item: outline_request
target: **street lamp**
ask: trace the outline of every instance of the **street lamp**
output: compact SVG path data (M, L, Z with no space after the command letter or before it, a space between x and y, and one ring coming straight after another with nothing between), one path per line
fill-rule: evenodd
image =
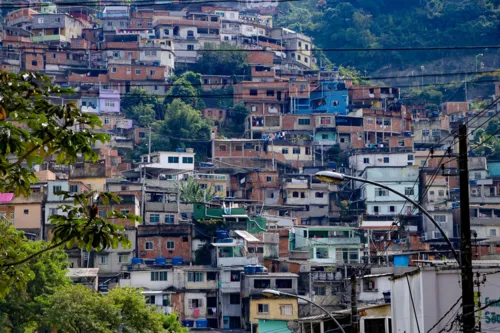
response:
M362 182L377 186L387 190L403 198L411 203L419 209L434 225L438 229L445 240L450 247L453 254L458 263L460 263L460 259L458 254L455 250L451 242L441 227L438 222L436 222L432 215L428 212L418 203L412 199L396 190L390 187L383 184L366 179L347 175L335 172L329 171L321 171L315 174L316 178L323 182L336 184L340 184L342 182L346 179Z
M264 289L261 293L267 297L273 297L286 296L301 299L309 303L314 305L319 308L330 317L337 326L338 326L342 333L345 333L344 329L331 313L323 307L305 297L299 295L283 292L273 289Z
M480 57L484 56L482 53L475 56L475 71L477 74L478 70L478 57L482 56Z

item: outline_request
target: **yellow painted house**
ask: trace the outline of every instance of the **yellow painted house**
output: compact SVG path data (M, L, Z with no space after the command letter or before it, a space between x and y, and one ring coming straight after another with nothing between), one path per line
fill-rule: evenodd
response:
M287 326L287 322L291 320L298 320L298 303L296 298L283 297L271 298L251 298L249 304L249 319L251 324L254 328L254 332L264 333L278 330L282 333L290 332Z

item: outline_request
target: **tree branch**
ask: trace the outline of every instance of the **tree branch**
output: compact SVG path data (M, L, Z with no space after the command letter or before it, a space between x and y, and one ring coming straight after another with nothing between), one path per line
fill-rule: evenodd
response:
M5 267L9 268L10 267L20 265L44 253L52 250L62 245L72 239L73 238L69 238L46 248L42 250L32 254L25 258L21 260L15 262L3 264L0 264L0 268Z

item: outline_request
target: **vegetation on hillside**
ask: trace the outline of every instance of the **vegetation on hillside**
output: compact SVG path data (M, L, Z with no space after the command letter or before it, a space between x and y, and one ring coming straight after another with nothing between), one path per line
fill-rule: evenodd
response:
M415 62L423 62L451 55L457 55L456 51L407 51L335 52L327 49L336 48L402 48L438 46L487 45L498 45L498 32L500 28L500 1L496 0L381 0L377 1L369 0L306 0L298 2L281 2L275 25L287 27L313 37L316 46L323 49L328 58L334 63L368 70L390 65L397 68L404 63ZM474 55L477 50L473 50L468 53L460 52L460 54Z

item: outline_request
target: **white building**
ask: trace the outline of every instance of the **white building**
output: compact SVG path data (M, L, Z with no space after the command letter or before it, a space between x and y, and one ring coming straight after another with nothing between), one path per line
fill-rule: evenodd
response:
M414 165L415 157L413 153L363 153L359 154L356 154L349 157L349 166L355 170L359 174L363 172L365 168L370 167L382 167L393 166L398 167L409 166Z
M395 167L366 167L361 176L362 178L381 183L414 199L418 199L419 184L418 180L419 174L419 169L415 167ZM407 203L404 198L378 186L370 184L357 182L357 186L361 188L361 198L366 202L366 214L375 216L380 215L399 215L403 207L402 214L406 214L413 210L412 205Z
M186 171L190 171L194 170L194 160L195 154L193 149L188 148L186 149L180 149L179 151L171 152L159 151L161 152L152 152L148 161L148 154L141 155L142 162L147 164L147 169L160 169Z
M420 271L408 273L399 276L395 275L391 280L392 333L428 332L437 323L432 332L450 331L459 332L459 324L456 320L456 314L462 312L459 300L462 292L460 272L454 261L436 261L427 263L436 267L421 267ZM500 274L498 268L500 261L473 261L474 272L478 272L482 275L486 274L486 283L480 286L481 296L480 301L483 306L500 298L499 286L500 282ZM500 302L496 302L489 307L475 314L476 322L480 321L482 332L498 332L498 322L497 315ZM449 329L453 322L453 329Z

